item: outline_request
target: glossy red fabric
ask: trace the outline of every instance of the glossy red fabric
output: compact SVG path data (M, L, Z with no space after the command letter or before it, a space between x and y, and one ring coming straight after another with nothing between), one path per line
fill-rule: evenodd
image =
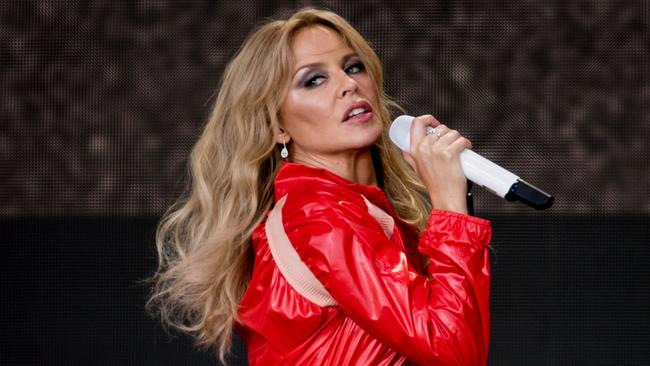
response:
M489 299L490 273L487 247L491 238L491 222L479 218L445 211L432 211L427 228L419 239L416 231L398 218L381 189L350 182L325 170L284 162L275 180L275 200L288 195L282 211L284 229L300 257L337 302L338 306L320 307L306 300L289 285L278 270L270 253L263 223L255 230L252 240L255 255L252 279L242 299L236 331L247 343L249 365L486 365L489 337ZM388 238L380 225L369 213L363 197L392 216L396 224L392 237ZM427 258L427 266L421 266L422 258Z

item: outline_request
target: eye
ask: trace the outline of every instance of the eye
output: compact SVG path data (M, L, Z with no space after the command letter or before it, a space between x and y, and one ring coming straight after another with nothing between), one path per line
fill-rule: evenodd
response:
M356 74L364 71L365 69L363 63L359 62L357 63L355 63L347 67L345 70L348 74Z
M320 85L325 81L325 77L321 75L315 75L317 76L310 77L304 84L304 86L308 88L312 88Z

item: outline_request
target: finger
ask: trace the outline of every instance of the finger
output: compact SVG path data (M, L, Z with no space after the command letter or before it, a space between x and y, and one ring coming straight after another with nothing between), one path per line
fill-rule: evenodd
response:
M431 134L438 140L439 140L443 138L443 136L447 135L451 130L445 125L443 124L441 124L436 127L435 128L435 133Z
M460 153L466 149L471 149L472 145L470 141L466 138L461 136L452 142L451 142L448 147L449 150L455 153Z
M416 148L420 145L422 141L426 136L426 126L433 126L435 127L440 125L440 122L436 120L433 116L429 115L424 115L415 118L411 125L410 134L411 152L416 151Z
M449 128L445 126L442 130L440 126L436 128L440 131L441 139L443 144L448 145L452 143L459 138L462 137L458 131Z

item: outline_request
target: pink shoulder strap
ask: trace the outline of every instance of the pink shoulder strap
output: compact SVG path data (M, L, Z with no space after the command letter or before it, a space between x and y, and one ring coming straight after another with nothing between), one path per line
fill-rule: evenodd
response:
M282 209L287 197L285 194L276 204L269 214L265 226L265 231L268 241L271 254L280 272L292 288L308 300L321 307L336 306L337 303L325 288L302 260L291 243L284 229L282 218ZM389 239L392 237L394 226L394 219L378 207L362 196L367 206L369 212L378 222Z
M300 258L285 232L282 220L282 208L286 200L287 196L285 195L277 202L275 206L270 212L265 226L265 230L271 253L279 270L290 285L295 290L308 300L322 307L338 305L337 303Z

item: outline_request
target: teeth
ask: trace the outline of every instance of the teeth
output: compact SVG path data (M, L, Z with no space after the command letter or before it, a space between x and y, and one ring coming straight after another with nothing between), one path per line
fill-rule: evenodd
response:
M361 114L365 112L365 109L363 108L355 108L350 112L348 117L353 117L357 115Z

